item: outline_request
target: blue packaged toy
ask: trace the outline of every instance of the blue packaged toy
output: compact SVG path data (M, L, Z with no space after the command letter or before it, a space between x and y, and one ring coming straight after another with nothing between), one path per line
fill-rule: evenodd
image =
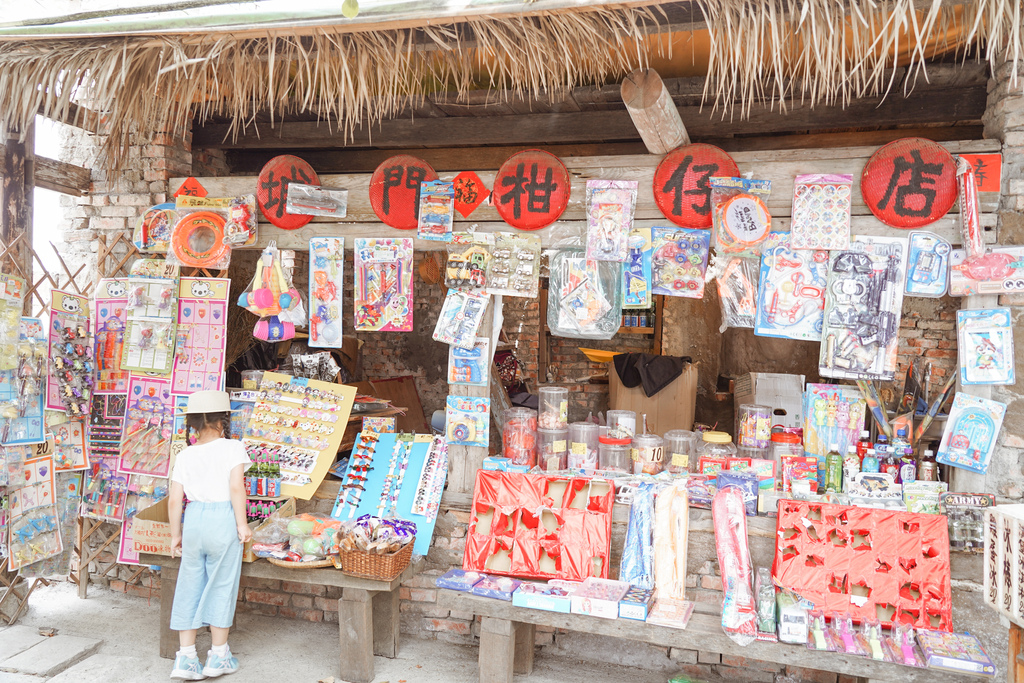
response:
M499 576L483 575L483 578L470 589L470 592L475 595L508 601L512 601L512 595L521 584L518 580L503 576Z
M647 309L652 305L652 261L653 251L652 232L650 228L633 228L629 236L627 258L623 265L624 275L623 308L630 309Z
M923 297L940 297L946 294L950 266L951 246L949 242L935 234L927 231L915 231L910 233L909 242L908 268L905 289L905 295Z
M793 250L784 244L765 249L761 259L754 330L755 335L812 341L819 341L821 336L823 309L828 267L828 251Z
M940 463L962 468L982 474L986 473L989 461L997 439L1006 410L1006 404L963 393L955 394L936 459Z
M435 580L436 587L460 591L469 591L486 576L482 573L453 568Z
M1015 361L1013 333L1009 308L959 310L957 315L960 379L963 385L989 384L1006 385L1015 383Z

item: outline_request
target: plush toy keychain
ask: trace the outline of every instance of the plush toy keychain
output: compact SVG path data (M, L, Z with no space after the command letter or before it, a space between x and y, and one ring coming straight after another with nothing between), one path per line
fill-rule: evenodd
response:
M246 291L238 297L238 305L261 317L256 324L253 333L256 338L265 341L280 341L295 338L295 323L287 318L297 317L293 311L303 318L304 314L299 293L285 273L281 263L281 255L275 242L271 242L263 251L253 279Z

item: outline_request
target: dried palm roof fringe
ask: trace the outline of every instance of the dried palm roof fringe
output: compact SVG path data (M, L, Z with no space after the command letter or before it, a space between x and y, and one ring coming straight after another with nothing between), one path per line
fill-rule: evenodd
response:
M344 27L324 27L306 35L252 37L235 35L138 37L0 43L0 126L23 131L37 113L64 120L73 101L104 113L107 134L105 162L109 169L117 168L134 134L159 131L183 136L191 121L227 116L234 136L256 125L256 116L269 111L274 118L305 111L332 122L342 136L400 113L411 102L445 89L462 95L480 87L533 96L620 78L672 42L650 39L651 34L666 30L657 6L584 9L531 16L485 17L435 23L414 29L345 32ZM746 115L755 102L769 102L784 110L787 102L797 98L815 103L845 103L856 97L888 93L895 64L908 62L912 75L922 74L925 59L937 53L978 48L992 64L1004 59L1014 63L1013 77L1023 53L1022 0L933 0L926 7L918 0L698 0L712 40L704 96L724 116Z

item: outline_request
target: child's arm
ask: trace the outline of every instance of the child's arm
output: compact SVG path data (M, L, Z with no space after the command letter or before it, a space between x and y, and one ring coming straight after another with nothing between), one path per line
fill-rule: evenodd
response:
M240 542L244 543L252 538L252 531L247 524L245 508L246 498L245 494L243 472L244 466L240 464L231 469L230 475L230 494L232 506L235 518L238 535Z
M170 485L168 501L168 511L171 534L171 553L172 557L181 554L182 537L181 530L182 508L184 495L182 483L171 481Z

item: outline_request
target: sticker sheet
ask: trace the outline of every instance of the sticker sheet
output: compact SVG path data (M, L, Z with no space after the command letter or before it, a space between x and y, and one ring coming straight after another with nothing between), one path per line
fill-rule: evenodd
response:
M892 380L896 371L898 338L904 288L907 241L903 238L887 238L856 235L851 243L849 250L832 252L831 256L818 370L822 376L836 378Z
M17 369L0 371L0 405L9 407L11 413L3 418L0 442L4 445L37 444L44 442L44 405L42 376L47 366L45 357L47 346L46 333L39 318L22 317L21 322Z
M413 330L413 240L405 238L356 238L354 242L354 310L356 331L396 331L407 332Z
M10 537L9 556L9 569L16 570L62 552L63 546L59 530L59 519L55 503L54 474L51 457L44 457L25 460L16 477L21 484L18 488L11 487L9 494Z
M95 394L108 394L123 393L127 390L128 372L120 369L127 318L127 283L125 279L100 279L96 289L93 313L95 328L94 342L95 344L94 357L96 368Z
M1006 404L995 401L959 392L954 395L953 401L936 458L937 462L969 470L981 474L985 474L1006 412Z
M203 390L223 390L227 324L227 308L230 280L217 278L194 278L182 277L180 281L178 295L178 316L174 362L172 373L172 393L184 395Z
M487 268L487 292L492 295L537 298L539 291L541 241L539 236L505 232L494 233L494 242Z
M905 294L909 296L930 297L940 297L946 294L949 276L950 260L952 249L949 242L933 233L925 231L914 231L910 233L907 274L905 289Z
M310 239L309 288L310 335L308 345L315 348L341 348L343 340L343 325L342 321L344 286L345 237L315 237Z
M448 373L448 383L475 386L489 386L491 360L490 347L490 339L486 337L477 337L471 349L465 349L452 345L449 350Z
M795 251L784 244L764 249L761 259L756 316L754 329L756 335L808 341L817 341L821 339L822 320L828 269L828 251Z
M167 478L170 472L170 443L173 426L174 400L171 391L170 378L137 376L133 374L129 381L127 416L125 421L118 465L118 471L124 474L140 474Z
M82 474L78 472L56 472L55 477L55 501L58 517L58 525L63 547L60 553L22 568L20 573L23 578L43 578L57 576L65 576L70 575L74 545L71 541L75 536L82 493Z
M676 296L699 299L703 298L711 235L711 230L680 228L653 228L652 237L653 244L652 271L653 294Z
M791 228L791 245L794 249L839 250L847 249L850 244L850 228L851 222L853 177L848 174L797 174L795 181Z
M80 420L70 420L54 424L50 423L50 427L53 437L52 456L55 470L59 472L85 470L89 465L88 451L86 446L85 423ZM50 412L51 416L56 414Z
M650 228L633 228L629 234L628 242L627 257L623 266L624 277L623 308L630 309L646 309L652 306L652 265L653 249L652 232Z
M78 401L84 398L88 400L82 380L85 376L84 363L91 360L91 343L88 349L82 342L87 341L90 330L88 298L68 292L52 290L48 340L51 363L60 363L57 358L81 361L83 367L72 370L73 376L70 381L61 382L56 371L48 373L46 387L46 409L62 411L68 411L71 405L79 405ZM58 371L62 371L66 368L53 366ZM72 395L77 390L80 396Z
M452 236L455 196L454 186L452 182L442 181L424 181L420 185L418 212L417 238L435 241L450 241Z
M177 281L173 279L157 278L130 278L128 282L127 321L125 336L126 343L121 362L121 369L155 373L163 375L171 372L175 360L173 353L176 337L176 321L178 313L177 298Z
M432 336L434 340L464 349L470 349L475 345L477 333L490 300L490 295L481 293L449 290L447 294Z
M586 184L587 224L587 258L591 260L623 262L628 258L628 240L631 233L638 186L638 181L600 180L588 180Z
M448 395L446 403L446 437L449 445L459 445L488 447L489 443L490 405L490 398L455 396Z
M957 312L958 340L958 352L961 385L989 384L1002 385L1015 384L1015 361L1013 333L1010 308L961 310Z

